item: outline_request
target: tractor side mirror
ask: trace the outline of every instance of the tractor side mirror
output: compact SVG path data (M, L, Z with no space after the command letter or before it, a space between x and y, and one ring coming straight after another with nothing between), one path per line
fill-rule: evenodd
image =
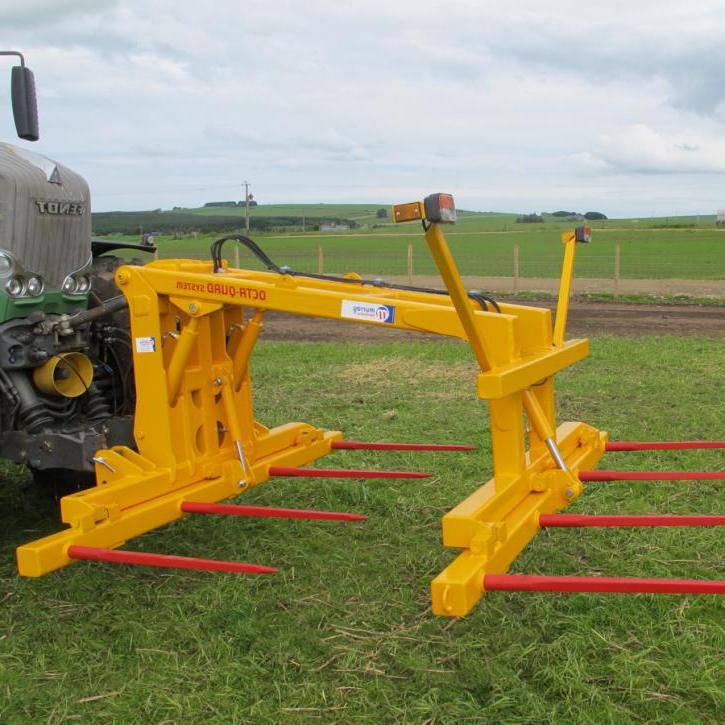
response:
M35 141L39 140L39 127L34 75L28 67L22 65L12 67L11 86L11 94L14 119L18 136L24 140Z

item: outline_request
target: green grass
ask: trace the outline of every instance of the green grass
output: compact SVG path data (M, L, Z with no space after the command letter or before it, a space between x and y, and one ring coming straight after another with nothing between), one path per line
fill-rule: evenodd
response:
M321 204L263 204L250 208L250 217L298 217L301 230L302 216L308 219L321 218L335 218L351 220L371 231L387 227L394 233L405 233L407 228L394 225L391 220L391 207L387 204ZM473 212L466 210L458 210L458 222L475 222L476 226L495 231L504 231L511 228L518 215L513 213L493 212ZM237 216L244 220L246 213L245 207L228 208L224 207L200 208L182 209L178 211L205 216ZM382 208L388 211L388 218L377 218L377 211Z
M250 208L250 216L284 216L335 217L352 219L367 224L384 224L391 219L378 219L376 215L380 208L386 208L390 212L390 205L385 203L331 203L303 204L287 203L285 204L260 204ZM672 229L714 226L716 219L715 215L696 215L678 216L665 217L649 217L587 221L575 222L600 228L616 226L637 229L642 227ZM499 212L475 212L458 208L458 223L465 218L495 231L504 231L512 228L519 213ZM245 207L191 207L178 209L179 212L197 214L205 216L245 216ZM543 223L547 226L571 226L573 222L550 216L546 216Z
M481 448L476 454L336 453L324 465L429 469L435 476L421 481L282 480L261 487L242 498L249 503L357 511L371 516L365 524L188 518L134 541L128 548L274 564L281 570L275 577L256 577L170 572L80 563L38 580L16 578L12 556L15 545L57 529L55 506L34 491L22 469L8 469L0 494L2 525L0 660L0 719L4 722L279 722L314 719L330 722L622 722L631 720L721 723L723 708L723 609L716 597L490 594L466 620L432 618L428 605L428 582L454 558L440 543L440 516L488 478L491 464L484 406L474 398L470 355L465 346L450 342L376 345L262 343L254 358L258 417L268 425L299 419L346 431L351 439L473 442ZM595 339L592 357L559 377L559 403L561 419L581 419L607 429L618 439L722 438L722 341L695 338ZM716 530L630 530L554 531L540 534L514 565L515 572L722 578L722 534ZM576 512L722 512L722 496L716 482L593 484L570 510ZM725 468L724 451L613 455L606 465L624 468Z
M576 273L581 278L613 278L615 250L618 243L621 249L621 277L636 279L725 279L725 231L710 224L682 228L675 226L660 228L663 220L609 220L591 223L595 230L593 243L578 247ZM366 275L405 275L407 271L407 246L413 245L414 273L420 275L437 273L418 225L369 226L345 232L323 232L255 233L254 237L276 262L304 271L317 271L318 248L322 247L324 255L324 270L333 273L356 271ZM543 224L516 225L511 214L485 214L468 212L462 214L457 225L446 229L447 238L461 270L466 275L489 276L513 276L514 246L520 249L520 274L524 277L559 277L562 250L559 238L561 232L572 227L572 223L549 221ZM218 235L202 235L195 238L157 237L162 257L207 257L210 242ZM269 205L256 214L277 212L277 208ZM243 263L254 267L257 263L242 254ZM327 207L338 209L336 205L321 205Z
M372 223L385 223L386 219L378 220L376 216L377 212L381 207L389 210L389 205L381 204L321 204L261 204L255 207L250 207L250 215L255 216L288 216L325 217L344 218L367 224ZM207 216L221 216L236 215L243 218L245 214L245 207L228 208L224 207L202 207L196 208L183 209L184 212L189 212Z

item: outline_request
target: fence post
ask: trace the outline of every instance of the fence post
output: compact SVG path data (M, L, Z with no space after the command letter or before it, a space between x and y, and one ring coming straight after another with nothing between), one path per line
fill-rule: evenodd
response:
M619 296L620 279L621 267L621 245L618 241L615 246L614 265L614 292L615 296Z
M239 246L238 244L234 246L234 265L236 269L240 268L240 257Z
M323 249L322 245L318 245L317 252L317 274L324 274L324 256Z
M413 280L413 245L408 243L407 248L407 268L408 284L412 286Z
M518 292L519 288L520 266L520 249L518 243L514 245L513 252L513 291Z

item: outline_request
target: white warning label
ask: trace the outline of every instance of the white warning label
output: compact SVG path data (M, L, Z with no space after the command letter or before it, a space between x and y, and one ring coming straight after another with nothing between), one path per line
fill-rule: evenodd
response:
M156 351L156 342L155 337L136 337L135 340L136 353L150 353Z

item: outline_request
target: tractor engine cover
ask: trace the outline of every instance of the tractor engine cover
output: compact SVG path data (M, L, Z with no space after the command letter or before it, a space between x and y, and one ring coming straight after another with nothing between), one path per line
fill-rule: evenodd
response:
M26 273L40 276L46 291L60 291L67 275L81 269L89 263L91 254L91 224L89 187L82 177L65 166L38 154L6 143L0 143L0 251L8 252L13 259Z

